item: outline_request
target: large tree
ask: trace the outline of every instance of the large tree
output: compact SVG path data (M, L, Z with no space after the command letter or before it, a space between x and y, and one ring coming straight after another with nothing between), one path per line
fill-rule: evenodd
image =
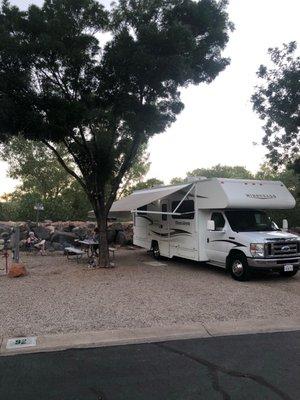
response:
M208 168L198 168L191 171L187 172L185 178L176 177L171 180L171 184L177 184L187 182L189 177L201 177L201 176L209 178L214 178L212 177L221 178L247 179L253 179L254 177L252 173L242 166L230 166L218 164Z
M271 180L277 180L283 182L294 197L296 201L296 204L295 208L288 210L274 210L269 213L276 222L280 226L283 219L287 218L292 227L300 227L300 183L298 174L292 169L284 166L278 171L274 171L273 165L269 163L264 163L260 168L260 169L255 176L256 179Z
M8 142L0 145L0 158L8 163L8 176L19 181L19 184L14 192L10 194L7 204L13 212L13 219L18 220L27 220L35 217L34 204L43 202L44 208L42 215L47 219L60 220L79 220L86 219L89 211L91 210L91 205L83 189L74 177L67 173L64 167L59 163L55 154L44 143L25 139L20 136L15 136ZM124 176L118 196L131 192L131 188L142 180L148 171L150 166L149 157L146 146L141 146L135 158L131 167ZM59 152L68 168L75 168L74 162L66 149L60 144Z
M253 179L253 175L245 167L241 166L231 166L218 164L214 166L209 168L199 168L187 173L187 177L189 176L193 177L202 176L209 178L215 177L220 178L247 179Z
M164 185L164 182L162 180L155 178L150 178L144 181L145 180L143 180L128 188L127 193L128 195L135 191L140 190L154 188L152 187L160 186Z
M173 122L183 107L179 89L190 84L210 83L230 61L220 55L228 40L228 33L231 27L226 10L226 1L208 0L121 0L108 11L95 0L45 0L43 7L31 6L24 12L4 1L0 17L0 140L4 141L21 133L25 138L42 142L53 152L69 174L76 178L88 196L94 210L100 232L100 251L99 264L108 266L107 216L124 176L129 169L140 147L153 135L162 132ZM70 168L61 156L59 149L62 144L74 160L75 168Z
M136 185L139 185L143 180L145 176L149 171L151 164L149 160L149 154L145 145L142 145L139 150L133 162L131 167L124 176L123 180L121 184L117 196L117 200L132 193L135 189Z
M269 53L271 58L271 65L268 67L261 65L257 74L261 83L256 89L255 93L252 97L253 108L265 122L264 126L265 134L263 140L263 144L267 146L269 153L267 156L273 165L277 168L281 165L289 164L294 166L295 170L300 173L300 110L299 106L300 102L300 57L297 53L297 46L295 41L284 45L282 49L276 48L269 49Z
M35 193L40 197L40 201L44 202L49 199L55 199L59 197L65 189L69 187L74 179L71 175L67 174L65 170L58 161L54 153L41 142L36 142L27 140L19 136L15 136L6 145L0 145L0 159L8 163L8 177L20 181L19 190L24 193ZM59 150L64 161L71 169L73 165L71 157L62 145Z

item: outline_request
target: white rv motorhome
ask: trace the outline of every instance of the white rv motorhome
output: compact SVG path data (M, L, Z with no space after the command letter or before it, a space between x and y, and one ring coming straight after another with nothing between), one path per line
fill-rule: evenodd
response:
M286 209L295 207L295 200L285 186L278 181L247 180L212 178L200 178L196 181L179 185L156 187L151 189L136 191L131 195L114 203L111 211L116 215L131 212L134 220L134 244L152 251L154 257L164 256L170 258L175 256L207 263L229 269L233 278L240 281L249 279L252 269L278 271L281 275L290 277L296 274L300 265L300 236L287 232L287 220L283 221L283 229L279 229L267 216L266 209Z

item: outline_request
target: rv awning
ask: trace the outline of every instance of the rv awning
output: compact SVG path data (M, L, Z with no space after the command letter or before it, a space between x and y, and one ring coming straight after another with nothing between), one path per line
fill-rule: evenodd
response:
M115 212L129 212L138 208L146 205L163 198L183 189L193 186L190 182L189 184L185 184L173 186L163 187L159 187L151 189L140 190L135 192L132 194L113 203L112 207L110 212L114 213Z

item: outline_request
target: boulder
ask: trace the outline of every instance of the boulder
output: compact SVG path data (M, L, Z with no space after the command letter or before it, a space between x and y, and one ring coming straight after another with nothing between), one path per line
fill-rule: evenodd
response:
M29 237L28 236L29 231L20 231L20 240L25 240Z
M26 245L26 239L22 239L21 241L20 239L19 248L21 250L25 250L23 251L27 250Z
M116 231L114 230L110 230L110 228L107 232L107 237L108 241L110 244L115 242L116 235Z
M65 244L65 243L70 244L74 244L75 238L76 240L76 236L74 233L61 231L54 231L54 232L51 236L51 243L56 242L56 243Z
M51 233L49 229L42 226L37 226L32 229L35 234L35 236L39 238L40 239L44 240L48 240L50 239L50 235Z
M9 242L10 238L11 232L7 233L9 232L3 232L0 236L0 238L4 240L5 242Z
M118 232L119 231L123 231L123 225L120 223L111 223L113 224L109 224L109 228L110 230L114 230Z
M108 230L107 234L108 238L108 242L111 243L123 244L124 242L123 227L121 223L110 223L108 226ZM121 234L118 236L119 232Z
M18 226L20 230L20 232L27 232L29 229L28 225L25 223L19 223Z
M118 231L116 235L115 242L116 244L121 245L121 246L125 244L126 240L126 236L124 232L122 231Z
M8 225L4 224L0 224L0 235L2 235L4 233L10 233L11 229L12 228Z
M75 225L71 223L68 223L68 224L64 226L63 231L66 232L72 232L75 227Z
M20 277L22 276L26 276L27 274L27 273L26 269L24 265L20 263L15 263L11 265L8 272L8 276L12 278Z
M28 223L21 223L19 224L18 224L20 231L20 239L27 239L29 231L32 230L29 227Z
M75 227L72 231L72 233L76 235L78 239L82 240L88 236L88 231L87 227L79 226Z
M50 235L54 233L55 231L55 227L52 225L47 225L45 226L46 228L50 233Z
M31 221L27 221L28 230L31 230L29 231L34 230L32 229L36 227L39 225L35 222Z
M50 246L49 249L51 251L63 251L65 247L68 247L60 243L52 242L51 244L51 248Z
M67 246L74 245L74 241L77 239L82 240L88 237L92 237L94 233L95 223L88 221L55 221L57 222L46 221L38 225L34 222L27 221L29 222L19 224L20 228L20 246L22 250L25 249L25 239L27 239L29 231L33 231L38 238L42 240L46 240L46 248L50 251L61 251ZM132 222L108 222L108 240L110 244L115 243L120 245L131 244L133 240L133 226ZM9 236L14 223L5 221L0 221L0 236Z

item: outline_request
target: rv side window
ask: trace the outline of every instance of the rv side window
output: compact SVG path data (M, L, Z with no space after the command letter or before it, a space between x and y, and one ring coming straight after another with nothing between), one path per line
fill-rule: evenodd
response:
M137 216L147 215L147 213L145 212L139 212L142 211L147 211L147 205L140 207L136 210L140 211L137 213Z
M175 219L194 219L194 201L192 200L184 200L176 211L176 213L180 213L184 215L173 215L172 218ZM181 201L173 201L172 204L172 212L174 211L180 202Z
M167 204L162 204L161 211L163 212L167 212ZM166 214L162 214L162 221L167 221L167 216Z
M215 223L215 227L216 231L219 231L223 229L225 225L225 220L223 214L218 212L214 212L213 214L212 212L211 221L212 219Z

